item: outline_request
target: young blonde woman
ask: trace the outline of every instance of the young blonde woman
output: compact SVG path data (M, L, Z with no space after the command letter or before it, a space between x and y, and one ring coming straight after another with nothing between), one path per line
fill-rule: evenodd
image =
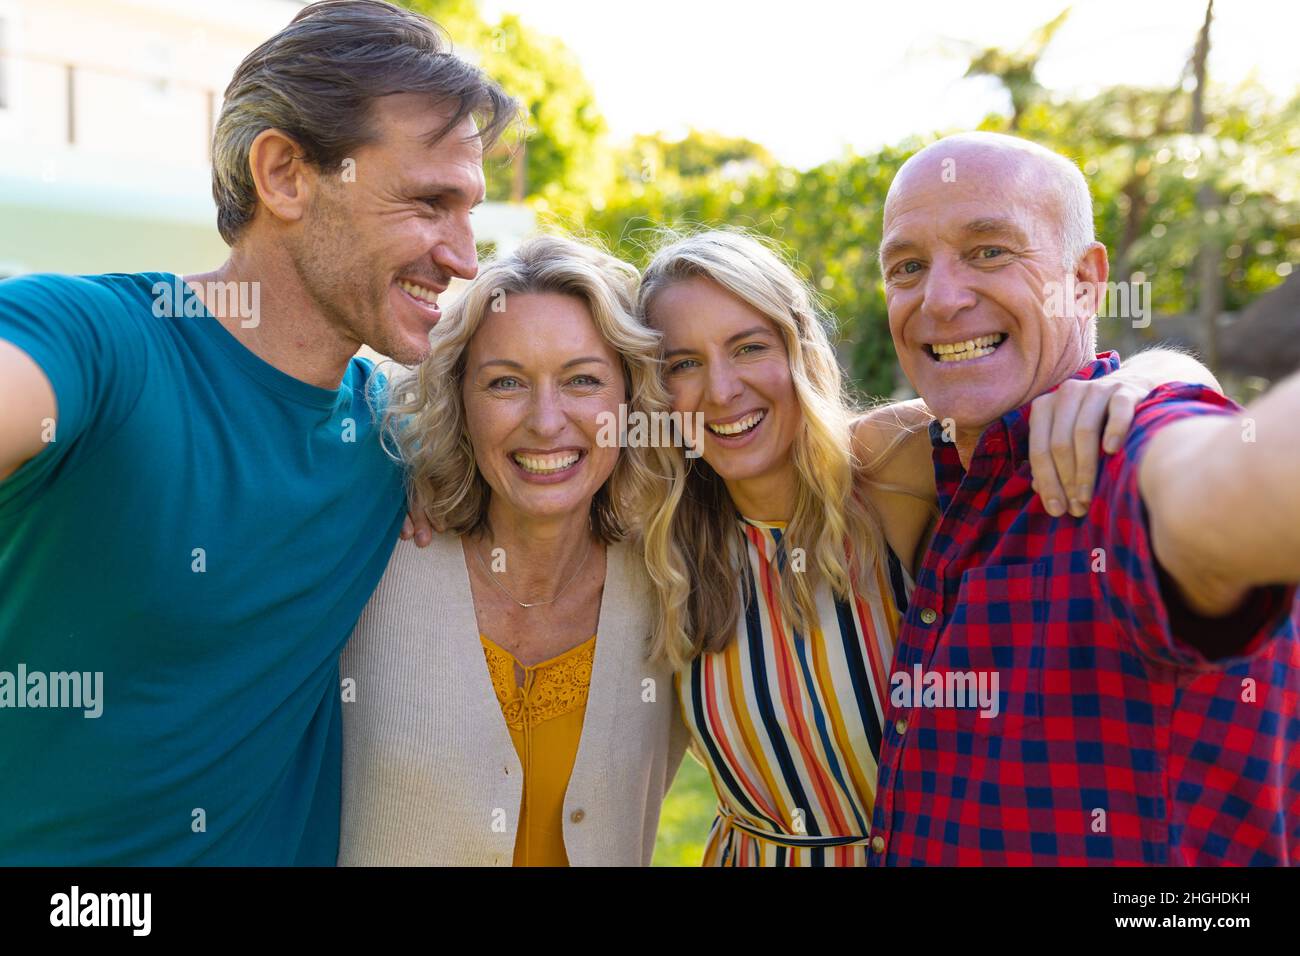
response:
M432 333L432 352L413 377L395 384L386 424L407 467L418 511L442 529L425 548L400 542L342 657L341 676L353 682L344 706L344 767L340 863L367 865L649 865L660 807L687 744L673 698L672 672L648 659L654 604L635 532L637 515L659 512L681 458L662 448L621 448L601 436L624 404L634 413L663 413L667 406L657 367L657 337L633 318L638 277L634 268L583 244L557 237L538 237L485 267Z
M647 561L660 601L655 650L675 665L683 717L692 734L692 751L711 773L719 808L704 855L705 865L864 865L891 661L913 570L919 563L936 503L926 411L916 403L884 407L863 418L844 397L837 360L809 290L779 255L754 238L733 232L709 232L672 240L655 255L642 280L641 315L664 336L664 375L674 411L704 415L703 457L688 461L686 483L674 489L647 534ZM1147 353L1088 390L1079 405L1058 404L1050 422L1034 422L1040 440L1056 431L1081 435L1079 460L1035 465L1035 480L1040 491L1095 466L1098 419L1112 406L1111 429L1126 430L1122 402L1107 399L1120 388L1127 401L1168 379L1207 376L1201 366L1176 353Z

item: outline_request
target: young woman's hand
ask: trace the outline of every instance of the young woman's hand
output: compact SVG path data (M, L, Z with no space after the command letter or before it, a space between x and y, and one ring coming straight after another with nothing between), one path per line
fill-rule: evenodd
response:
M1109 454L1119 449L1132 424L1136 406L1152 389L1119 379L1113 374L1096 380L1068 380L1055 390L1035 399L1031 406L1029 438L1029 454L1034 487L1049 514L1058 518L1067 512L1076 517L1085 515L1090 504L1102 448Z
M1136 405L1157 386L1173 380L1201 384L1221 391L1219 384L1207 368L1189 355L1166 349L1151 349L1133 358L1117 371L1096 380L1069 379L1052 392L1038 397L1031 405L1030 428L1030 460L1034 487L1049 514L1058 517L1067 513L1082 518L1090 505L1102 450L1109 454L1119 450L1131 427Z

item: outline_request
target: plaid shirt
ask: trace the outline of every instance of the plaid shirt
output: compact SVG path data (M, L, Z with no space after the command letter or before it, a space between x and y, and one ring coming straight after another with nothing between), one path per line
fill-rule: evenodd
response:
M1156 430L1191 415L1232 413L1238 406L1207 388L1184 384L1161 386L1140 403L1124 449L1104 459L1088 516L1052 518L1032 490L1028 453L1029 405L1011 412L983 432L967 471L935 422L931 435L942 518L922 567L896 650L873 819L871 865L1289 864L1300 861L1300 613L1294 587L1258 588L1231 618L1210 623L1191 614L1154 560L1137 476L1141 451ZM962 672L998 679L997 714L959 695ZM1220 639L1236 637L1230 656L1212 662L1183 639L1199 628ZM1086 365L1075 377L1093 380L1120 367L1113 351ZM939 685L956 687L954 694L927 698L907 684Z

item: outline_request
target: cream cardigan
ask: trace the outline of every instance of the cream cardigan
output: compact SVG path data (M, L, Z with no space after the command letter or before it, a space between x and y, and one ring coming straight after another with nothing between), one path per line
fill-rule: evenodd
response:
M400 541L343 654L343 778L340 865L511 866L522 794L522 771L487 669L458 536L441 534L425 549ZM609 546L591 681L579 747L564 803L564 843L572 866L631 866L650 865L662 799L678 768L689 735L678 714L671 669L645 661L652 603L645 568L629 544ZM348 678L354 679L355 700L349 700Z

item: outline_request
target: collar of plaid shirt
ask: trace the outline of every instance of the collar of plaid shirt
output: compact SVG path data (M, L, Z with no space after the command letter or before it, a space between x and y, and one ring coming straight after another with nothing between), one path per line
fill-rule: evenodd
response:
M985 430L972 457L969 470L962 467L955 443L946 440L941 424L937 421L930 423L930 438L934 453L935 470L940 513L946 512L968 471L973 480L983 481L1010 467L1014 472L1029 466L1029 429L1030 405L1025 405L1009 413ZM1085 365L1073 378L1093 380L1115 371L1121 366L1118 352L1110 351L1098 355L1096 360Z
M1294 589L1264 589L1252 595L1259 631L1240 657L1215 663L1195 656L1171 637L1137 486L1137 453L1155 430L1185 415L1232 412L1232 402L1198 385L1165 385L1142 401L1123 450L1103 459L1095 500L1086 518L1051 518L1032 491L1028 454L1028 405L1009 413L983 433L967 470L937 424L931 428L941 519L916 583L895 656L873 821L871 863L952 865L1285 863L1296 859L1300 838L1293 809L1300 801L1300 642ZM1074 376L1093 380L1119 368L1119 356L1109 351Z

